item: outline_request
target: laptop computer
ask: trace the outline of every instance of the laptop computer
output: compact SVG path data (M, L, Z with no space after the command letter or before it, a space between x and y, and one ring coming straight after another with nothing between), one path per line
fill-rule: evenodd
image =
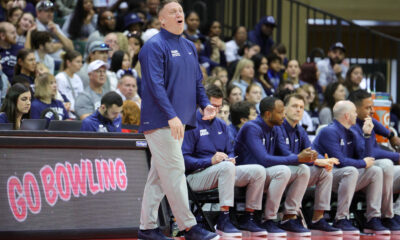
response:
M50 121L48 128L49 131L80 131L82 123L82 121L76 120L71 121L61 120L54 120Z
M13 123L0 123L0 130L13 130Z
M21 125L20 129L23 130L45 130L47 125L47 119L23 119Z

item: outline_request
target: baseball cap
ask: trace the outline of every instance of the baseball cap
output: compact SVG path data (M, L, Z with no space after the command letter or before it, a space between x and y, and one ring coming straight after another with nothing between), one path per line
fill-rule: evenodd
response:
M89 53L91 53L95 51L109 51L110 49L109 45L104 43L105 42L99 41L93 41L89 46Z
M262 24L269 25L275 27L276 27L276 22L273 16L266 16L261 19Z
M335 49L340 49L344 52L346 52L346 50L343 44L344 43L339 42L335 42L337 43L332 44L330 48L328 49L331 51Z
M127 14L124 18L124 27L125 29L129 27L131 25L137 23L143 24L143 22L136 13L131 13Z
M108 67L107 63L106 63L101 60L96 60L92 62L88 65L88 73L90 73L98 69L103 66L105 66L107 69Z
M53 2L46 0L42 1L41 1L36 4L36 10L40 11L53 10L54 10L54 6Z

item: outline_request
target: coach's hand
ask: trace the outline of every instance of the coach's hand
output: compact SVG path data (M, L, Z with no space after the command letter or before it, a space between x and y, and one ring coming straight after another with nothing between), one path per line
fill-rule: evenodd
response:
M365 159L364 157L365 164L366 162L366 167L364 168L368 168L374 165L374 161L375 159L371 157L366 157Z
M184 135L184 127L181 121L178 117L174 117L168 121L169 126L171 130L171 135L174 139L179 140L183 139Z
M211 105L207 105L206 109L205 107L203 111L203 116L202 120L209 120L213 119L216 115L217 111L217 107L216 109L215 107Z
M306 163L315 161L315 155L314 151L310 148L305 148L307 149L303 149L297 156L298 156L298 161L301 163Z

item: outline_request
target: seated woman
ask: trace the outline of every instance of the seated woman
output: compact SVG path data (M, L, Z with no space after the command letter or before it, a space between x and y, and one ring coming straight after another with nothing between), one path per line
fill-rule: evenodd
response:
M125 125L132 125L139 126L140 124L140 116L141 110L135 102L130 100L125 100L123 104L122 113L122 124ZM130 132L137 133L138 131L139 130L131 129L124 129L123 127L122 132Z
M45 118L49 120L65 120L69 118L68 112L61 101L55 99L57 92L57 85L54 76L48 73L44 73L35 79L35 98L32 103L32 106L30 116L32 119L36 119Z
M31 107L31 92L27 87L20 83L16 83L9 89L6 96L1 108L0 113L0 123L13 123L13 129L20 129L22 119L27 117Z
M17 55L17 64L15 65L14 76L14 77L19 76L21 76L29 80L31 85L35 84L34 83L36 66L36 61L34 51L30 49L24 49L20 50Z

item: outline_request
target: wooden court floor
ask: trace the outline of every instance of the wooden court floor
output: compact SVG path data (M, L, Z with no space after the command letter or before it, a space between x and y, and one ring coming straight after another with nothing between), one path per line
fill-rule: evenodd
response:
M219 238L222 240L236 240L240 239L247 240L264 240L268 239L279 240L329 240L400 240L400 235L359 235L361 236L353 235L344 235L342 236L323 236L301 237L288 237L286 238L282 237L254 238ZM103 240L138 240L134 238L121 238L119 239L100 239ZM184 240L184 238L173 238L176 240ZM99 239L91 239L94 240L101 240Z

